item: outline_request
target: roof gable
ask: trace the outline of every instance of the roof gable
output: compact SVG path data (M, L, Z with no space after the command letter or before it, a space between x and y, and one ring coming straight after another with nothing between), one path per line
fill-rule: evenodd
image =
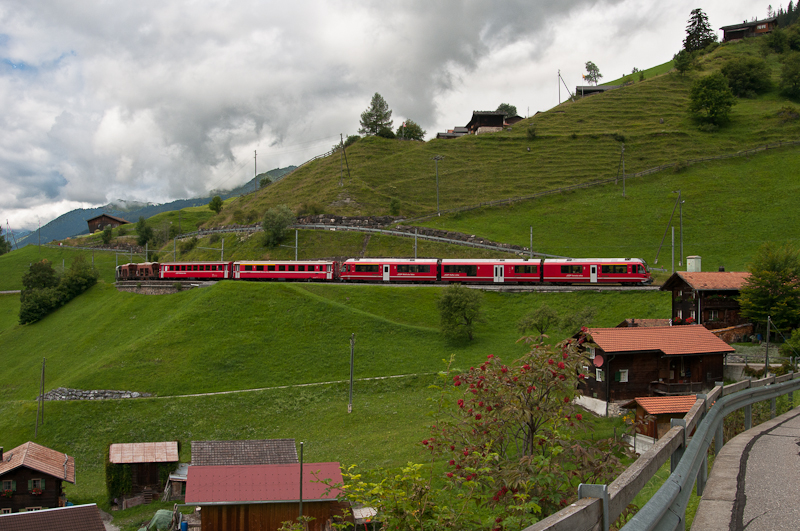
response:
M265 439L260 440L206 441L191 441L192 466L286 464L299 463L294 439Z
M74 484L75 480L75 464L74 457L68 455L32 442L28 442L4 453L2 462L0 462L0 476L22 466Z
M633 401L644 409L646 413L651 415L668 414L688 413L695 404L697 399L697 395L683 395L681 396L638 397Z
M700 291L710 291L729 290L733 291L740 290L747 281L750 276L750 272L675 272L662 286L661 290L670 290L684 283L688 285L693 289Z
M109 451L109 459L111 463L119 464L128 463L179 462L178 441L170 441L168 442L128 443L118 444L111 444Z
M200 505L212 503L242 504L263 503L294 502L299 501L300 471L300 463L293 464L236 466L190 466L187 474L186 503ZM330 479L332 484L341 484L343 480L338 462L306 463L303 467L303 501L335 501L339 493L338 488L326 493L329 487L316 481Z
M122 218L110 215L111 214L106 214L104 213L86 220L88 224L89 223L95 220L105 217L118 222L122 224L130 224L130 222Z
M736 350L704 327L699 325L682 325L680 326L654 327L602 328L590 328L588 332L594 342L606 353L662 352L666 355L699 355L732 352Z
M94 504L88 504L35 511L6 514L0 515L0 531L106 531L98 507Z

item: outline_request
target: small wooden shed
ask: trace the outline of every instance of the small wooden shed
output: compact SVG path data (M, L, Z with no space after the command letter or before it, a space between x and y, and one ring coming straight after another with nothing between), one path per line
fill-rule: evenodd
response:
M177 467L179 459L179 446L177 441L170 441L166 442L155 442L112 444L109 449L109 460L110 464L122 467L130 467L130 484L123 487L124 492L119 494L130 495L142 494L144 503L149 503L154 497L159 495L164 488L170 472ZM118 486L108 485L109 493L115 492Z
M86 220L91 234L92 233L102 230L107 226L111 226L112 228L116 228L124 224L130 224L130 222L121 218L120 218L105 213Z
M671 419L684 417L694 405L697 399L697 395L683 395L677 396L638 397L623 406L625 409L635 409L635 419L637 423L637 432L657 440L667 433L671 427Z

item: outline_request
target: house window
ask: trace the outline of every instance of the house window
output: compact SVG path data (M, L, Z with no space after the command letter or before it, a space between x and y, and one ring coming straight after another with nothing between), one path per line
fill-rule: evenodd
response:
M693 309L691 310L690 311L690 317L693 319L697 318L696 317L695 310Z
M595 347L589 347L589 359L594 359L596 354Z
M32 479L28 481L28 488L29 492L33 492L37 490L40 492L45 490L45 479Z
M11 480L3 480L2 483L2 490L14 490L14 486L13 483L15 483Z
M12 510L11 508L2 508L4 509L0 509L0 514L9 514L13 511Z
M719 318L719 310L709 310L708 315L709 320L714 321L718 320Z
M624 369L619 371L620 377L620 383L627 383L628 381L628 369Z
M682 319L682 311L683 310L679 309L677 311L677 317L678 319Z
M38 511L42 510L42 507L40 506L35 506L31 507L28 507L24 509L21 511L19 512L27 512Z
M604 372L602 369L596 369L596 381L599 382L603 382Z

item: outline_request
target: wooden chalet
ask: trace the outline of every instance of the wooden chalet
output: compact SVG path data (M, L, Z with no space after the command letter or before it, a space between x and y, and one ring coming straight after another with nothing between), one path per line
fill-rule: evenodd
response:
M739 314L740 310L738 299L741 289L749 277L749 272L721 272L676 272L662 285L661 290L672 292L672 319L674 324L693 323L701 324L709 329L726 328L744 323Z
M89 504L9 514L0 514L0 531L105 531L105 527L99 510L96 504Z
M178 466L179 457L179 449L177 440L167 442L158 442L111 444L109 451L109 463L130 468L131 483L129 492L123 493L127 496L141 496L142 500L138 503L149 503L154 498L160 496L165 486L169 473Z
M589 378L579 386L586 396L606 401L631 400L637 397L697 393L713 387L715 382L723 379L723 358L726 353L734 352L733 348L702 326L689 325L685 326L609 328L591 328L579 337L587 356L587 364L583 369Z
M103 230L107 226L111 226L112 228L116 228L124 224L130 224L130 222L121 218L109 215L104 213L98 216L88 219L87 222L89 228L89 232L92 233Z
M469 134L478 134L501 131L504 125L505 113L494 111L473 111L472 118L466 126Z
M623 406L625 409L635 409L636 432L657 440L667 433L671 427L671 419L683 418L694 405L697 399L697 395L682 395L678 396L638 397Z
M766 19L748 22L744 21L744 23L727 26L720 28L723 33L723 42L761 35L772 32L777 26L777 17L766 18Z
M6 514L61 507L66 504L66 499L62 486L64 482L75 483L75 462L73 457L32 442L28 442L6 452L0 446L0 514Z
M201 530L206 531L276 531L284 521L296 521L300 513L300 463L261 465L189 466L187 486L186 504L201 506ZM327 486L316 481L328 479L334 484L343 482L339 462L305 463L302 470L302 499L303 515L313 517L308 526L309 531L322 531L331 528L331 523L342 517L349 505L340 503L337 499L339 491L333 488L329 493Z

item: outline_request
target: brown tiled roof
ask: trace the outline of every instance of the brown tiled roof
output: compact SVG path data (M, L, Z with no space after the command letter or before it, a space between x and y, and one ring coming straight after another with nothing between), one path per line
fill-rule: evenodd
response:
M95 504L89 504L36 511L15 513L0 515L0 531L106 531L98 508Z
M126 463L144 463L167 462L175 462L179 461L178 452L178 441L171 441L169 442L129 443L125 444L111 444L109 452L109 459L111 463L119 464Z
M671 289L671 287L679 278L686 282L693 289L702 291L715 290L740 290L751 274L748 272L675 272L664 284L663 289Z
M670 322L670 319L626 319L616 327L648 327L665 326L669 326Z
M113 216L109 214L104 213L94 217L87 219L87 223L100 218L102 217L106 217L121 223L122 224L130 224L131 222L119 217Z
M655 327L601 328L590 328L589 333L596 344L607 353L629 353L647 351L660 351L667 355L698 355L712 353L734 352L735 349L720 339L704 327L699 325L683 325L679 326Z
M75 480L75 464L74 457L65 454L37 444L33 442L28 442L11 450L4 452L2 462L0 462L0 476L21 466L38 471L74 484Z
M640 397L638 397L625 406L630 407L634 402L642 407L647 413L652 415L680 413L688 413L695 403L697 399L696 395L683 395L679 396Z
M258 465L299 463L294 439L266 439L260 440L206 441L192 441L192 466L229 465Z

